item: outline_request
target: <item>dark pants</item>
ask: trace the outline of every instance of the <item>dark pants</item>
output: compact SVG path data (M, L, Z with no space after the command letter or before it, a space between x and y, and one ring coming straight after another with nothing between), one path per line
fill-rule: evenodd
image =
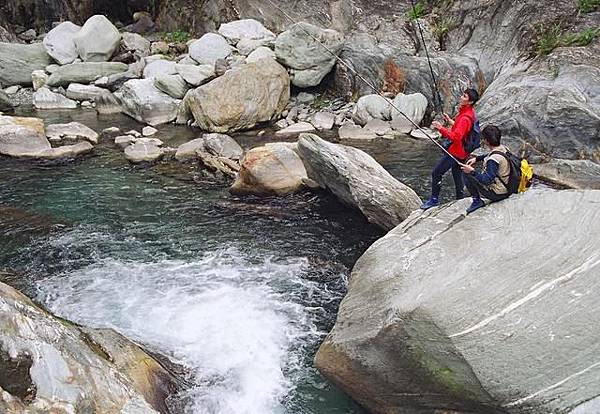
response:
M465 184L468 190L472 197L477 198L481 198L483 197L492 201L493 202L500 201L507 198L510 194L497 194L490 190L478 181L473 175L469 174L465 174Z
M432 171L432 197L438 198L441 190L441 184L443 175L450 169L452 169L452 174L455 186L456 198L463 198L463 189L464 185L463 180L463 174L461 169L457 162L452 159L448 154L444 154L439 160Z

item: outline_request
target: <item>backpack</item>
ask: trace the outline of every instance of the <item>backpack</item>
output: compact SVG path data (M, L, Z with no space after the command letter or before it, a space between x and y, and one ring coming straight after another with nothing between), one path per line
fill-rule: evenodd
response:
M508 151L506 153L499 151L494 151L490 154L500 154L507 160L509 167L509 173L508 182L504 182L500 177L499 180L507 190L509 194L515 194L524 192L532 185L533 169L525 158L520 158Z
M479 120L475 117L472 124L472 128L462 142L464 150L469 154L481 146L481 130Z

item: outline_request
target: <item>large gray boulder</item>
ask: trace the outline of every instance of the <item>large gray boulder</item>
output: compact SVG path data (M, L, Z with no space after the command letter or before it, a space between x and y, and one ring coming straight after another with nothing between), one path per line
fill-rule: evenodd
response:
M296 144L280 143L271 143L264 146L253 148L247 152L242 161L240 170L230 190L231 194L278 195L282 195L294 193L302 189L307 178L307 173L302 161L296 151Z
M189 89L188 85L183 78L183 77L178 74L172 75L161 75L154 78L154 84L156 88L174 98L178 99L182 99L185 95Z
M145 79L154 78L163 75L173 75L177 73L175 66L175 62L163 59L159 59L151 62L146 65L143 70L143 75Z
M275 52L277 59L290 69L293 85L300 87L310 87L318 85L321 81L332 69L336 61L329 51L337 54L343 47L343 36L334 30L328 29L323 29L308 23L301 22L295 24L277 37L275 44ZM322 45L326 45L328 52ZM319 39L317 43L313 38Z
M193 86L199 86L209 81L215 77L215 70L214 65L198 65L180 64L176 64L175 68L178 74L182 76L185 81L189 84Z
M32 156L39 152L50 148L50 144L46 137L43 120L36 118L16 117L4 116L0 115L0 154L16 157L23 157Z
M84 62L106 62L111 58L120 45L121 35L116 27L103 15L96 15L89 18L82 27L80 31L74 35L73 39L78 54Z
M572 160L554 159L546 163L533 165L535 176L545 181L569 188L580 189L595 189L600 190L600 165L589 160Z
M48 32L43 40L43 44L48 54L58 63L62 65L73 63L78 56L78 53L74 41L74 37L81 29L81 27L68 21L60 24Z
M233 131L251 128L258 123L268 121L278 115L285 109L290 97L290 88L288 72L280 65L271 59L264 59L256 63L248 64L236 70L229 71L222 76L189 92L183 100L192 113L199 127L206 131L217 132Z
M138 61L134 63L128 65L127 71L114 74L100 78L93 83L97 86L107 88L113 92L121 88L126 81L133 79L137 79L143 76L143 70L146 65L146 61L144 57Z
M66 97L58 93L53 92L46 87L42 87L36 91L33 95L33 104L36 109L73 109L77 108L77 102Z
M313 134L301 134L298 143L298 152L304 163L309 177L318 183L321 187L329 190L344 203L361 211L370 222L386 230L392 229L409 216L412 211L419 208L421 201L417 194L409 187L394 178L379 164L372 157L360 150L355 148L328 142Z
M231 137L225 134L213 133L205 134L200 138L190 141L179 146L176 152L175 157L177 160L182 161L195 158L197 157L197 151L205 152L217 157L222 157L230 159L234 161L240 161L243 154L243 150L239 144Z
M112 94L111 92L103 88L98 87L93 85L87 85L75 83L71 83L68 87L66 92L66 96L71 99L81 101L87 100L90 101L96 101L101 98Z
M469 200L458 201L441 208L415 213L368 249L354 266L347 294L340 307L336 324L316 354L316 365L322 373L372 413L400 412L410 414L429 413L436 409L478 413L568 413L575 407L600 395L600 369L596 356L600 348L600 324L594 316L598 311L600 248L599 191L535 190L486 207L467 217L464 212Z
M47 149L36 154L35 153L35 158L45 159L50 160L62 159L67 158L73 158L91 152L93 149L93 145L89 142L83 141L78 143L70 145L64 145Z
M170 390L176 390L175 379L154 359L135 344L113 331L85 328L54 316L8 285L0 283L0 365L3 369L3 379L0 391L0 412L15 413L75 413L86 407L95 412L112 413L150 413L167 412L165 402Z
M247 64L248 63L251 63L256 62L262 59L267 58L276 59L276 56L274 52L269 48L264 46L260 46L250 53L245 60Z
M385 98L377 94L371 94L360 97L353 109L352 116L353 120L358 124L363 126L372 119L389 120L391 119L391 114L392 108L390 104L392 100L388 98Z
M51 124L46 127L46 135L50 142L59 142L65 140L77 141L84 140L88 141L93 144L98 144L99 134L87 126L77 122L69 122L71 123L57 124Z
M427 98L422 93L415 93L413 94L398 94L393 101L393 106L391 109L392 127L399 132L407 134L412 130L415 129L415 124L419 126L427 110L428 104ZM407 118L406 117L410 118L410 122Z
M235 45L242 39L247 40L270 41L275 40L275 34L264 27L263 24L256 20L252 19L244 19L222 24L221 25L218 30L219 34L226 38L230 43Z
M233 48L229 44L225 38L218 34L214 33L207 33L199 39L193 42L189 46L189 56L201 65L205 64L214 66L218 59L225 59L233 52Z
M164 151L159 146L163 144L160 140L152 138L139 138L134 140L132 144L125 147L124 153L128 161L135 164L145 162L153 162L159 160L164 155Z
M74 63L62 66L52 73L49 78L47 84L52 87L59 86L66 86L71 83L90 83L100 78L107 76L126 72L130 68L126 64L118 62L84 62L82 63Z
M121 46L122 50L134 52L139 57L148 56L150 53L151 42L147 39L136 33L132 33L126 32L122 33Z
M42 70L47 66L52 63L52 60L46 52L44 45L40 43L32 44L28 45L24 44L18 44L0 43L0 84L4 87L14 85L32 86L31 73L36 70Z
M158 90L154 85L154 79L133 79L128 81L123 85L122 89L114 94L121 101L123 112L137 120L154 126L173 121L177 116L180 101Z

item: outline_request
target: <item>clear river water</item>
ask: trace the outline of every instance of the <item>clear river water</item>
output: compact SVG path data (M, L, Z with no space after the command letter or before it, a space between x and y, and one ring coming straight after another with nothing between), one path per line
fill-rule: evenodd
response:
M342 205L331 194L306 192L281 198L237 197L228 194L229 181L206 176L194 166L165 162L150 166L130 166L120 149L105 141L91 155L65 163L38 163L0 158L0 268L10 269L13 275L6 282L26 292L58 315L88 326L113 328L159 354L185 367L190 387L168 401L175 413L224 414L360 414L361 409L322 377L312 365L317 348L334 323L352 266L369 245L383 234L356 212ZM415 189L423 198L428 194L430 169L439 154L432 144L407 138L354 144L372 155L393 175ZM110 126L141 130L141 125L124 116L98 117L93 110L26 112L44 118L46 123L79 121L98 131ZM192 128L169 125L159 128L158 137L171 147L197 137L201 132ZM275 139L269 132L260 137L244 133L234 136L246 149ZM448 180L443 195L448 198L453 187Z

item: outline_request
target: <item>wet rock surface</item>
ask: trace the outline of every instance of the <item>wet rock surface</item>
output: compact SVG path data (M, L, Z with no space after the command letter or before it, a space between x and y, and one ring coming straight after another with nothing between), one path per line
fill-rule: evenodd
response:
M9 412L23 413L28 412L75 412L77 407L95 407L103 412L146 413L167 412L164 400L169 390L175 390L176 383L173 377L156 361L136 345L113 331L82 328L63 319L57 318L35 304L22 294L4 283L0 283L0 362L1 379L0 408ZM6 374L10 374L10 382L5 381Z

